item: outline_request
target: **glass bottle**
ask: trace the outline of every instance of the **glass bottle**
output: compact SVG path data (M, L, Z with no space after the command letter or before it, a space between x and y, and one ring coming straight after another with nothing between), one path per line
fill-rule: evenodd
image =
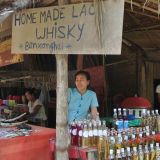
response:
M102 135L98 137L98 142L97 146L98 154L98 160L105 160L106 158L106 148L105 150L106 145L103 135Z
M118 119L123 119L122 115L121 108L118 108Z
M127 110L125 109L123 109L123 120L127 120Z
M152 142L150 145L150 159L148 160L155 160L156 152L154 149L154 146Z
M149 146L145 145L144 155L144 159L147 160L149 160L149 152L148 147Z
M159 143L156 143L156 150L155 148L156 152L156 157L155 155L156 158L154 159L159 160L160 160L160 150Z
M138 156L137 149L138 148L134 147L133 148L132 160L138 160Z
M127 159L124 148L121 148L121 159L123 160L127 160Z
M116 156L115 160L123 160L120 158L122 158L120 153L120 149L117 149Z
M97 146L98 134L97 125L95 121L93 124L93 146Z
M93 135L92 124L93 123L89 122L88 127L88 146L91 147L93 146Z
M86 124L85 124L83 129L82 138L82 147L84 148L88 147L88 129Z
M108 160L115 160L115 157L113 149L110 149L109 151L109 155Z
M112 130L108 139L109 147L110 150L111 148L114 152L115 154L115 143L116 141Z
M77 123L73 122L71 124L71 145L77 145L78 144L77 141L77 129L76 124Z
M142 120L141 125L142 127L146 126L146 120L147 122L146 117L146 109L143 109L142 111L142 115L141 122Z
M128 147L126 148L127 152L126 156L127 154L127 160L132 160L132 155L130 149L130 147Z
M122 136L119 132L116 138L116 149L120 149L122 146Z
M82 124L80 120L77 125L77 129L78 139L78 146L81 147L82 145Z
M114 109L113 112L113 126L116 130L117 129L118 117L117 113L117 109Z
M144 160L144 155L142 147L142 145L139 145L138 158L138 160Z

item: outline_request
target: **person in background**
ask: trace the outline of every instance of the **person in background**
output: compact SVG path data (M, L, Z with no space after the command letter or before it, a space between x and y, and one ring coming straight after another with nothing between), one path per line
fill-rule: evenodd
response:
M41 126L45 126L45 122L47 119L45 112L45 109L43 105L38 98L37 94L35 89L29 89L31 90L27 90L25 93L25 95L28 101L29 115L28 119L31 124L39 125Z
M90 82L90 76L88 72L84 71L78 71L75 75L75 84L76 88L69 88L68 95L68 121L69 123L73 121L86 119L88 114L89 110L91 110L91 115L93 119L96 119L98 115L97 107L99 106L97 98L96 93L88 89Z

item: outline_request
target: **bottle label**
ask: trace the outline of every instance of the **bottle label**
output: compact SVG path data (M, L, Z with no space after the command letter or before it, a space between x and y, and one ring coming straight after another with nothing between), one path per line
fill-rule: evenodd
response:
M93 135L93 131L91 129L89 132L89 136L92 137Z
M77 129L73 129L72 131L72 135L77 135Z
M103 130L103 136L107 136L107 131L105 130Z
M83 133L83 137L88 138L88 131L84 131Z
M94 131L93 129L93 134L94 136L98 136L98 132L96 128Z
M102 136L103 135L102 130L98 130L98 136Z
M80 130L78 135L81 136L82 136L82 130Z

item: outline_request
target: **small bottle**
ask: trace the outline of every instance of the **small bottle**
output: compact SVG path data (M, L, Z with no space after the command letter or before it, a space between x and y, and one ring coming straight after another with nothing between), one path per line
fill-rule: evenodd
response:
M149 157L149 152L148 147L149 146L145 145L144 155L144 159L146 160L150 160Z
M155 160L156 155L156 151L154 150L154 146L151 142L150 147L150 159L148 160Z
M124 148L121 148L121 159L123 160L127 160L126 154L125 153Z
M137 149L138 148L134 147L133 148L132 160L138 160L138 156Z
M156 143L156 160L160 160L160 150L159 143Z
M122 158L120 153L120 149L117 149L116 156L115 160L123 160L120 158Z
M85 124L83 129L82 138L82 147L84 148L88 147L88 129L86 124Z
M123 119L122 112L121 113L121 108L118 108L118 119Z
M142 149L142 145L139 145L138 158L138 160L144 160L144 154Z
M127 113L126 109L123 109L123 120L127 120Z
M109 155L108 160L115 160L114 152L113 149L110 149L109 151Z
M113 112L114 112L113 115L113 126L116 130L117 128L118 123L117 125L118 121L117 109L114 109Z
M126 154L127 160L132 160L132 156L131 152L130 147L127 147L126 150L127 150Z
M116 149L120 149L122 146L122 135L120 133L117 135L116 142Z

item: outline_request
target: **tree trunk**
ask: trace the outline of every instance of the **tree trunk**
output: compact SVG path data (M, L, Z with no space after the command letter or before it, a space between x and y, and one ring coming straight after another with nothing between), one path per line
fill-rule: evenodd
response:
M68 106L67 102L68 86L68 55L62 55L58 54L56 55L57 69L57 97L56 116L56 160L68 160L68 153L69 135L67 125L67 120Z

